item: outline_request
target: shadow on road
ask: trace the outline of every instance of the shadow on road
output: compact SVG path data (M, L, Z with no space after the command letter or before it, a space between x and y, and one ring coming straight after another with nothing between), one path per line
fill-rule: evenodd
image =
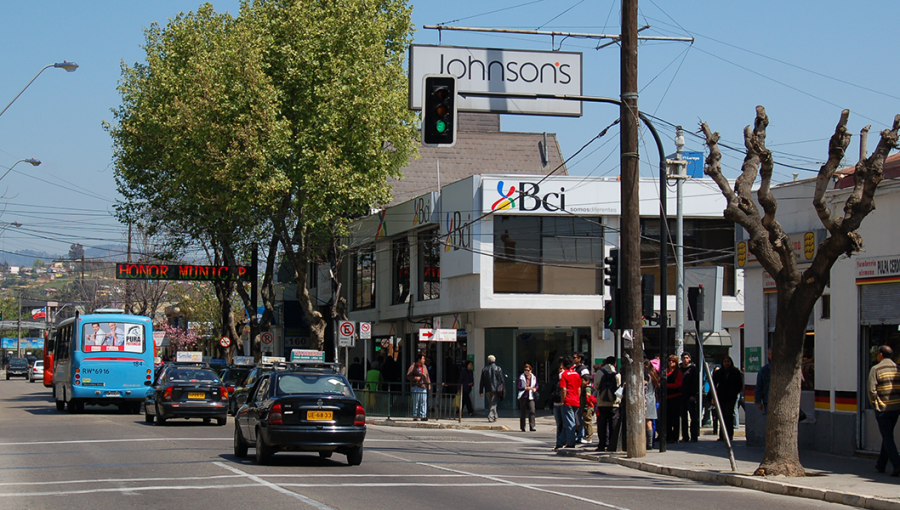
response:
M317 452L280 452L271 457L269 466L312 467L310 466L330 468L351 468L346 462L346 456L336 453L329 459L320 458ZM251 447L248 458L244 459L238 458L232 454L220 454L219 456L222 460L232 464L245 465L256 465L254 458L254 449Z

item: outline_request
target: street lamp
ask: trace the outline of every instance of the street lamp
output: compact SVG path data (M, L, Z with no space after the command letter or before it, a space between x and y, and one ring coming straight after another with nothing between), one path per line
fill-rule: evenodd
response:
M34 166L39 166L41 163L41 161L33 158L25 159L16 161L1 177L0 175L0 180L6 176L18 163L25 162L30 164Z
M43 71L51 67L63 69L69 72L74 72L78 67L77 63L64 61L61 63L50 64L42 68L10 102L10 103L6 105L0 113L1 116L12 104L31 84Z

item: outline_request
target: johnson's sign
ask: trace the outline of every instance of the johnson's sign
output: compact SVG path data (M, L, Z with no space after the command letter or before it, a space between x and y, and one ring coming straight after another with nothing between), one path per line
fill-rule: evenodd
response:
M458 90L461 94L483 92L527 94L582 95L582 53L535 51L439 46L412 45L410 49L409 70L410 109L421 109L423 77L428 74L446 74L456 76ZM582 116L581 101L546 100L517 100L498 98L467 97L463 95L458 100L459 111L519 114Z

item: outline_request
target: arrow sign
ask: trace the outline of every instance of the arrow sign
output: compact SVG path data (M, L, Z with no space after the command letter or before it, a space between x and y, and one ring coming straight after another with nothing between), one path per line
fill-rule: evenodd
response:
M434 337L434 333L433 329L426 329L422 328L424 329L419 329L419 341L421 342L428 341L432 341L433 337Z

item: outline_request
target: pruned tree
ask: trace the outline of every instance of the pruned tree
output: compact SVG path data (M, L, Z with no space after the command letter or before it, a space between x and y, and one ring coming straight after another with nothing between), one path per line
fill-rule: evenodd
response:
M722 173L720 164L719 133L710 130L705 122L700 125L710 152L706 160L705 173L714 180L727 200L724 217L743 227L749 234L748 248L777 283L777 309L775 331L772 344L771 385L766 427L766 443L764 457L755 474L763 476L804 476L804 470L799 460L797 419L800 403L801 359L808 318L829 280L832 266L841 255L851 256L862 249L862 237L856 232L863 220L875 207L874 197L877 186L883 179L883 164L890 151L897 147L900 115L894 117L892 128L881 131L880 141L871 156L866 157L865 128L861 137L860 158L855 167L853 188L844 204L842 216L831 211L826 202L826 191L845 155L851 136L847 128L849 110L844 110L829 143L827 162L819 168L812 204L829 235L819 248L810 266L800 272L789 238L776 218L777 202L771 190L774 160L765 143L768 120L764 107L757 105L755 124L744 128L745 158L733 189ZM751 190L758 176L760 182L755 201Z

